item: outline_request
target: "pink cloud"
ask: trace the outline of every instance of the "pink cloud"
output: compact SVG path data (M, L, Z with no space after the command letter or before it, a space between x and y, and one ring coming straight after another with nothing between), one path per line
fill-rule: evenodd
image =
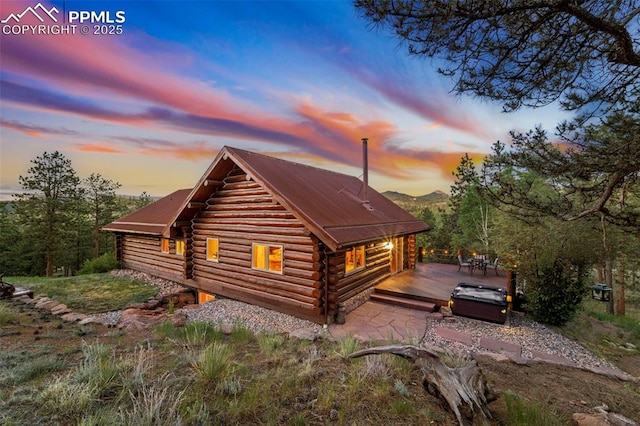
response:
M23 123L13 120L7 120L0 118L0 126L20 132L32 137L36 137L39 138L43 136L43 134L50 135L75 135L79 133L71 130L65 129L56 129L42 126L38 126L30 124Z
M337 162L354 166L361 163L360 138L370 137L371 168L382 174L397 177L410 178L407 167L420 167L426 164L448 169L451 159L440 153L394 149L393 144L401 135L400 130L390 121L364 119L354 112L326 110L311 103L291 103L290 117L277 116L269 110L259 108L233 97L225 91L210 84L177 74L178 65L173 68L152 55L127 45L122 37L86 36L78 35L33 36L27 35L3 37L0 58L7 81L3 81L3 102L13 102L23 107L76 115L110 122L143 125L165 126L192 133L254 141L266 141L286 146ZM477 123L465 116L457 117L437 102L429 102L407 89L378 77L368 76L366 83L394 102L438 122L470 132L475 132ZM214 156L220 147L203 143L186 146L176 143L163 143L131 139L114 144L84 143L75 146L78 151L116 154L135 153L193 160L202 156ZM7 126L32 136L44 134L43 129L10 122ZM181 51L173 51L174 63L179 65ZM10 81L20 75L22 84ZM111 100L118 101L118 108L112 106ZM31 2L21 2L26 7Z
M74 146L74 150L80 152L90 153L113 154L124 154L129 152L123 149L118 148L112 145L105 144L101 143L81 143Z

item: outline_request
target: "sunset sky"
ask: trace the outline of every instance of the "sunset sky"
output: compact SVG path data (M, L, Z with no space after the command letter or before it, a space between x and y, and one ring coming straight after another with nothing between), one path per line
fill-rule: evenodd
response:
M361 137L369 137L370 186L380 191L393 190L418 196L435 190L449 191L452 171L466 152L480 160L497 139L507 143L509 130L528 130L539 124L551 131L566 115L553 107L503 114L500 105L468 97L456 97L450 93L454 82L436 75L437 62L409 56L402 42L360 18L350 1L83 1L49 2L1 1L2 32L0 39L0 191L4 196L19 189L18 176L25 175L32 159L46 151L60 151L70 159L80 178L95 172L122 184L122 194L138 195L144 191L156 197L194 185L223 145L234 146L357 176L361 176ZM34 34L23 32L22 25L69 25L70 12L92 12L114 22L119 17L121 34L90 34L96 31L109 30L109 24L75 22L75 34ZM27 10L40 11L44 24ZM57 23L41 12L48 9ZM85 24L89 34L80 34Z

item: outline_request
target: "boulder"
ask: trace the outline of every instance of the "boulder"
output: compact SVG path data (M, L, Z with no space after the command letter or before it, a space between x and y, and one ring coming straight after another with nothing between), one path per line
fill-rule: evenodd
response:
M77 322L85 319L89 317L88 316L84 314L78 313L68 313L61 316L61 319L65 321L72 322Z
M186 324L188 318L186 314L182 313L177 313L173 315L169 315L169 320L177 327L184 327Z
M612 426L610 425L619 426L637 426L636 422L620 414L596 409L597 413L593 414L585 413L574 413L572 417L573 424L577 426Z
M125 309L150 309L150 307L149 303L141 302L137 303L132 303L126 306Z
M51 313L54 315L61 315L66 314L71 312L71 311L66 305L62 304L58 304L58 305L54 307L51 309Z
M572 418L574 425L579 426L609 426L609 424L604 417L600 414L574 413Z
M160 315L148 315L131 312L130 311L127 315L123 314L117 326L120 329L125 329L144 330L148 329L165 320L168 317L164 314Z

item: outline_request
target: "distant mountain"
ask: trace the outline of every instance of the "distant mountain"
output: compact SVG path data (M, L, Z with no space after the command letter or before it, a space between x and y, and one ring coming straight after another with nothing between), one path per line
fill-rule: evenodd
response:
M381 194L391 200L397 203L420 204L430 204L444 202L448 201L450 195L438 190L425 195L417 196L413 196L398 192L394 191L386 191Z

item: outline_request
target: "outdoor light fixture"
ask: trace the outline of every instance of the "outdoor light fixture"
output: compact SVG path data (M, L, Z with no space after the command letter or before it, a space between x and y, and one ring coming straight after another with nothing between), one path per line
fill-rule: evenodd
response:
M384 243L383 247L388 250L394 249L393 248L394 246L392 242L388 242Z
M602 284L598 283L591 287L592 293L592 299L607 302L611 300L612 287Z

